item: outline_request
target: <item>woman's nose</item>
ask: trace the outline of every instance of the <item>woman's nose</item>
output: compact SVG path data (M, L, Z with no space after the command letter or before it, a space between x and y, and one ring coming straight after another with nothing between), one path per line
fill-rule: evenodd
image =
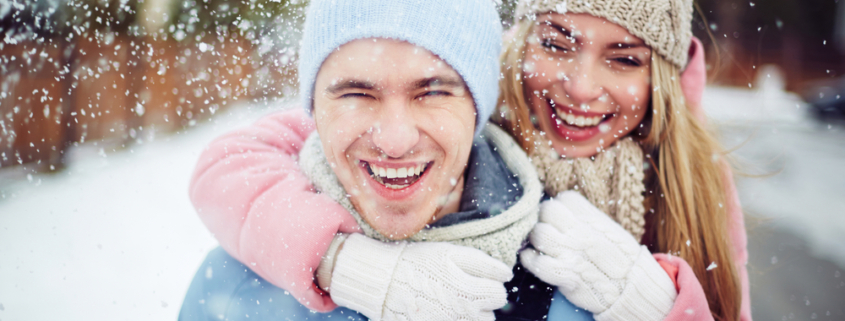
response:
M581 61L577 67L562 80L564 83L564 88L572 102L578 104L582 104L591 102L599 98L602 94L603 90L598 82L598 78L595 74L596 70L592 66L593 64L588 61Z

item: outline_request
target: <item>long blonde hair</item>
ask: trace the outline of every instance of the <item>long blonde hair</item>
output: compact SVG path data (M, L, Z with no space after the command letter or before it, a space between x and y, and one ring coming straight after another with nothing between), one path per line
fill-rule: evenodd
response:
M726 198L722 177L723 152L718 142L688 110L680 85L680 70L655 53L651 62L652 89L651 103L641 130L630 133L641 145L651 165L645 180L647 193L644 206L651 214L646 215L646 230L642 242L654 253L669 253L680 257L690 264L706 295L712 315L718 320L735 320L739 318L741 302L740 286L730 246ZM500 109L492 118L512 134L529 154L533 151L536 129L530 119L531 115L522 80L522 68L527 38L533 29L533 22L527 19L516 23L514 37L507 42L501 58L503 78L500 82ZM707 270L713 262L718 268Z

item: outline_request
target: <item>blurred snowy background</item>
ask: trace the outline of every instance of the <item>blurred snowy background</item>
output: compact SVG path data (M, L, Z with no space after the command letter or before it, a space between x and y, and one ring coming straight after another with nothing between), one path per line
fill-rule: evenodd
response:
M213 138L271 112L290 107L295 91L295 55L304 2L295 0L0 0L0 320L174 320L190 281L201 260L217 243L195 215L187 197L188 179L200 151ZM707 45L711 78L704 102L707 113L744 174L737 178L748 226L753 315L757 320L845 320L845 98L845 83L840 78L845 69L845 5L835 0L772 0L760 2L700 0L694 31ZM513 1L503 1L503 20L512 13Z

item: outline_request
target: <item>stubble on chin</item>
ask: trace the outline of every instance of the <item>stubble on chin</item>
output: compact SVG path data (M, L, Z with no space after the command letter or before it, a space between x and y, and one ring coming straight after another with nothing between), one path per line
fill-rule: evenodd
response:
M414 213L414 207L409 205L400 205L398 206L391 206L381 211L376 212L370 211L360 214L363 220L381 234L393 240L400 240L408 238L416 234L427 226L431 221L435 214L433 213L423 216L418 213Z

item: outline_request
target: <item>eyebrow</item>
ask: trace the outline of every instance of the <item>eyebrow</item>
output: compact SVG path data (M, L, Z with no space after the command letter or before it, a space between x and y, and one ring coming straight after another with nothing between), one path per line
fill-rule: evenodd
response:
M572 38L578 40L578 38L573 36L570 31L563 27L551 21L547 20L543 22L542 23L555 29L560 33L566 38Z
M439 86L444 87L457 87L461 88L465 87L465 83L461 79L457 77L449 77L435 76L418 80L412 85L411 89L420 89L422 88Z
M337 83L327 87L325 91L331 94L336 94L349 89L354 89L373 90L377 87L373 83L368 81L355 79L350 79L346 80L338 81Z
M629 49L634 48L647 47L643 44L641 43L613 43L609 45L608 44L608 49Z
M552 21L547 20L543 22L541 22L555 29L562 34L567 38L574 38L578 42L578 38L572 35L571 32L564 27L557 24ZM610 49L629 49L634 48L647 47L641 43L627 43L621 42L619 43L613 43L607 46Z

